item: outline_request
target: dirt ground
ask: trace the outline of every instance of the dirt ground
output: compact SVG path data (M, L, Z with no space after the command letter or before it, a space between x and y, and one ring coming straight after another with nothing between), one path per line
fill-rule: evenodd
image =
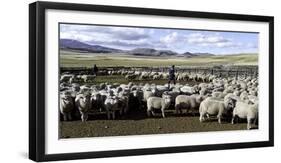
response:
M209 131L241 130L246 130L247 125L245 121L241 120L239 123L232 125L229 120L225 119L221 124L218 123L216 118L212 117L208 120L202 123L199 122L199 115L192 116L194 115L185 114L181 115L175 114L173 110L166 111L166 118L162 118L160 112L154 117L147 117L146 112L144 111L138 110L129 113L125 116L119 117L115 120L107 120L105 114L96 115L90 116L88 121L84 122L78 121L74 121L60 122L60 138L70 138L93 137L114 136L137 135L159 134L176 133L204 132Z

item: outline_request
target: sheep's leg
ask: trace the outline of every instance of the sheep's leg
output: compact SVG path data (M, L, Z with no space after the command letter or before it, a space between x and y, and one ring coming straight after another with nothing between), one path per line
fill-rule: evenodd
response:
M110 119L110 113L111 112L107 111L107 117L109 121Z
M86 115L85 119L87 122L88 118L88 113L85 113L85 117Z
M87 116L86 113L81 113L81 118L82 122L85 122L87 120Z
M176 114L180 113L179 112L179 108L177 104L175 107Z
M247 118L247 129L250 130L251 128L251 118Z
M253 124L255 124L256 126L257 122L257 117L255 117Z
M71 113L67 113L69 114L67 115L69 120L71 121L72 119Z
M67 121L67 114L63 114L63 120L66 121Z
M151 112L154 117L155 115L155 113L152 109Z
M115 111L113 111L112 114L112 119L115 120Z
M162 117L165 118L165 108L163 108L161 109L162 113Z
M203 122L204 118L205 114L204 116L204 113L200 113L199 121L202 122Z
M151 109L149 108L147 108L147 114L149 118L151 115Z
M177 105L175 108L176 110L176 114L182 114L182 110L180 106Z
M235 124L235 115L233 115L231 122L231 124Z
M123 108L119 110L120 117L121 116L122 116L124 112L124 109Z
M218 123L221 124L221 117L223 117L219 114L217 117L218 119Z
M124 109L124 114L127 114L128 110L128 103L126 103L126 105Z

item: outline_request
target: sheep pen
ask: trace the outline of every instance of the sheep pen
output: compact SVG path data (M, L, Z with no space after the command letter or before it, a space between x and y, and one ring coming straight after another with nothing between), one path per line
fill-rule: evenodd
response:
M156 134L179 133L236 130L247 130L247 119L237 119L235 124L231 123L232 116L224 116L220 125L216 116L207 115L207 119L203 122L199 122L199 104L207 97L219 98L220 101L229 98L239 98L249 105L258 104L258 80L257 67L245 66L235 68L231 67L229 71L224 68L215 67L201 68L177 69L176 76L177 84L168 88L167 83L168 81L167 70L163 68L125 68L113 69L109 67L102 67L98 75L94 76L88 68L61 68L60 88L61 94L65 91L72 92L73 99L81 94L90 92L91 97L90 104L92 107L87 114L87 119L80 120L81 115L77 109L72 114L72 120L64 120L63 116L60 117L59 132L59 138L66 138L94 137L111 136L139 135ZM191 113L187 111L179 114L175 108L176 97L180 95L184 95L188 96L199 95L203 97L198 104L197 111ZM152 96L160 98L164 98L165 94L171 96L171 105L165 109L165 118L162 118L162 114L160 109L154 109L155 116L147 116L146 99ZM117 107L109 114L114 114L114 118L108 118L105 100L110 98L114 99L110 106ZM258 128L258 124L255 124L252 129Z

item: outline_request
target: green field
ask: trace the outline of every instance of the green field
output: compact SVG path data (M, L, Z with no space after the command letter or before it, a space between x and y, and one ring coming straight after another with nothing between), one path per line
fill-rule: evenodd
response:
M258 55L252 54L231 55L227 56L204 56L188 58L182 57L161 57L135 56L124 54L112 54L82 53L66 51L60 51L60 63L61 67L92 67L94 63L99 67L123 66L135 66L133 67L143 66L147 67L154 66L169 66L173 64L177 66L204 66L225 65L258 65Z

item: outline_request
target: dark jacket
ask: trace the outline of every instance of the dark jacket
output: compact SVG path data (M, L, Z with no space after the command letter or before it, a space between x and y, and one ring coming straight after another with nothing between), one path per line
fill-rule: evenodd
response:
M98 71L98 70L97 66L94 66L93 68L93 72L95 75Z
M169 71L169 78L170 80L174 80L175 78L175 69L174 68L170 68Z

